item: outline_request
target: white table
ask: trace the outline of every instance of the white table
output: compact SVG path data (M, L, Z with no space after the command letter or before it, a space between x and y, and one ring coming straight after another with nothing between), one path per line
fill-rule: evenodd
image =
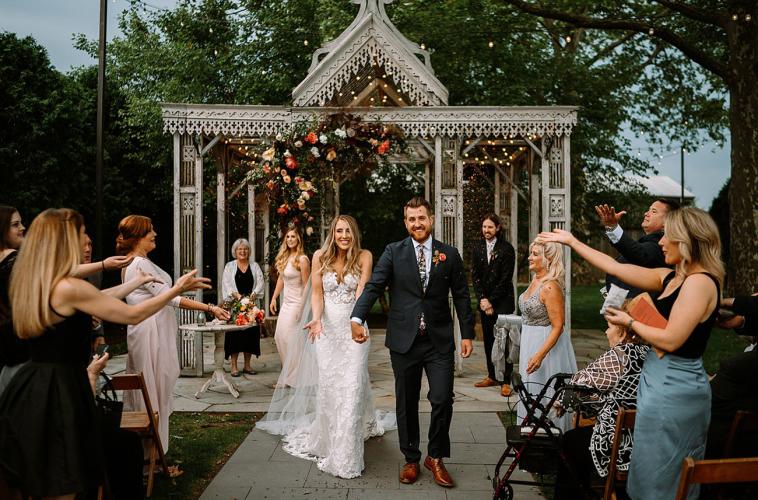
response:
M200 326L196 324L187 324L179 326L180 330L187 331L191 331L201 335L207 332L214 334L215 349L214 350L214 361L215 367L210 379L205 382L199 391L195 393L195 397L199 398L201 394L207 391L214 382L225 385L233 397L238 398L240 393L231 382L227 379L223 368L224 358L224 343L226 331L234 331L243 330L251 327L251 325L238 326L233 324L214 324L209 322L206 325Z

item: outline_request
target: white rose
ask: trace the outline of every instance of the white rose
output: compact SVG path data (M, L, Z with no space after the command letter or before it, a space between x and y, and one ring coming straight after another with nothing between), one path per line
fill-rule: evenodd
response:
M284 154L284 157L289 157L293 155L288 151L290 150L286 150Z
M301 194L301 198L307 201L308 200L310 199L310 196L307 191L306 191Z
M310 151L312 155L316 158L320 158L320 154L318 148L314 146L315 147L312 147Z
M282 134L280 133L276 135L276 139L277 141L281 141L283 138Z
M307 236L311 236L313 233L314 232L313 227L309 226L306 228L306 232Z
M319 137L319 141L323 144L327 144L328 142L328 138L325 134L321 134Z
M347 134L346 133L343 129L336 129L334 132L334 134L341 138L345 138Z
M241 299L240 303L243 305L247 305L251 302L250 301L248 297L245 297Z
M299 148L303 146L303 145L302 141L299 140L294 143L295 147Z

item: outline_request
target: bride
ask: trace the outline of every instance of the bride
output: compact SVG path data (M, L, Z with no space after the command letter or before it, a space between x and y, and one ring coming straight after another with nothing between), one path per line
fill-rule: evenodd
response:
M329 233L323 247L314 254L310 297L312 318L309 322L305 313L300 323L301 341L305 346L300 359L285 359L282 374L291 363L298 363L298 376L294 388L286 388L278 382L268 413L256 426L270 433L284 435L284 450L292 455L316 461L319 469L335 476L348 479L360 476L364 466L364 440L384 434L385 430L395 426L394 415L375 412L368 371L369 341L359 345L351 337L350 313L372 272L372 257L369 251L361 249L357 223L352 216L338 215L332 222Z

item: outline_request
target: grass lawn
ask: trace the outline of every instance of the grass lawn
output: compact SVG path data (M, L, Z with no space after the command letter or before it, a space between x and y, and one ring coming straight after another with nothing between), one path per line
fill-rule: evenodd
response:
M172 480L162 475L156 476L152 498L157 500L168 499L195 499L199 497L210 482L254 427L256 421L262 417L264 413L196 413L174 412L170 418L170 444L167 460L169 465L178 465L185 473Z

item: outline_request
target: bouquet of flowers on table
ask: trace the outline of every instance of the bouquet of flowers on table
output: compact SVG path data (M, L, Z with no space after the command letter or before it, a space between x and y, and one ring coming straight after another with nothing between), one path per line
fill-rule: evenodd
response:
M249 295L240 295L235 298L230 299L221 304L222 308L230 312L229 324L234 324L240 326L250 325L254 323L260 325L264 323L264 312L256 304L258 299L254 293Z

